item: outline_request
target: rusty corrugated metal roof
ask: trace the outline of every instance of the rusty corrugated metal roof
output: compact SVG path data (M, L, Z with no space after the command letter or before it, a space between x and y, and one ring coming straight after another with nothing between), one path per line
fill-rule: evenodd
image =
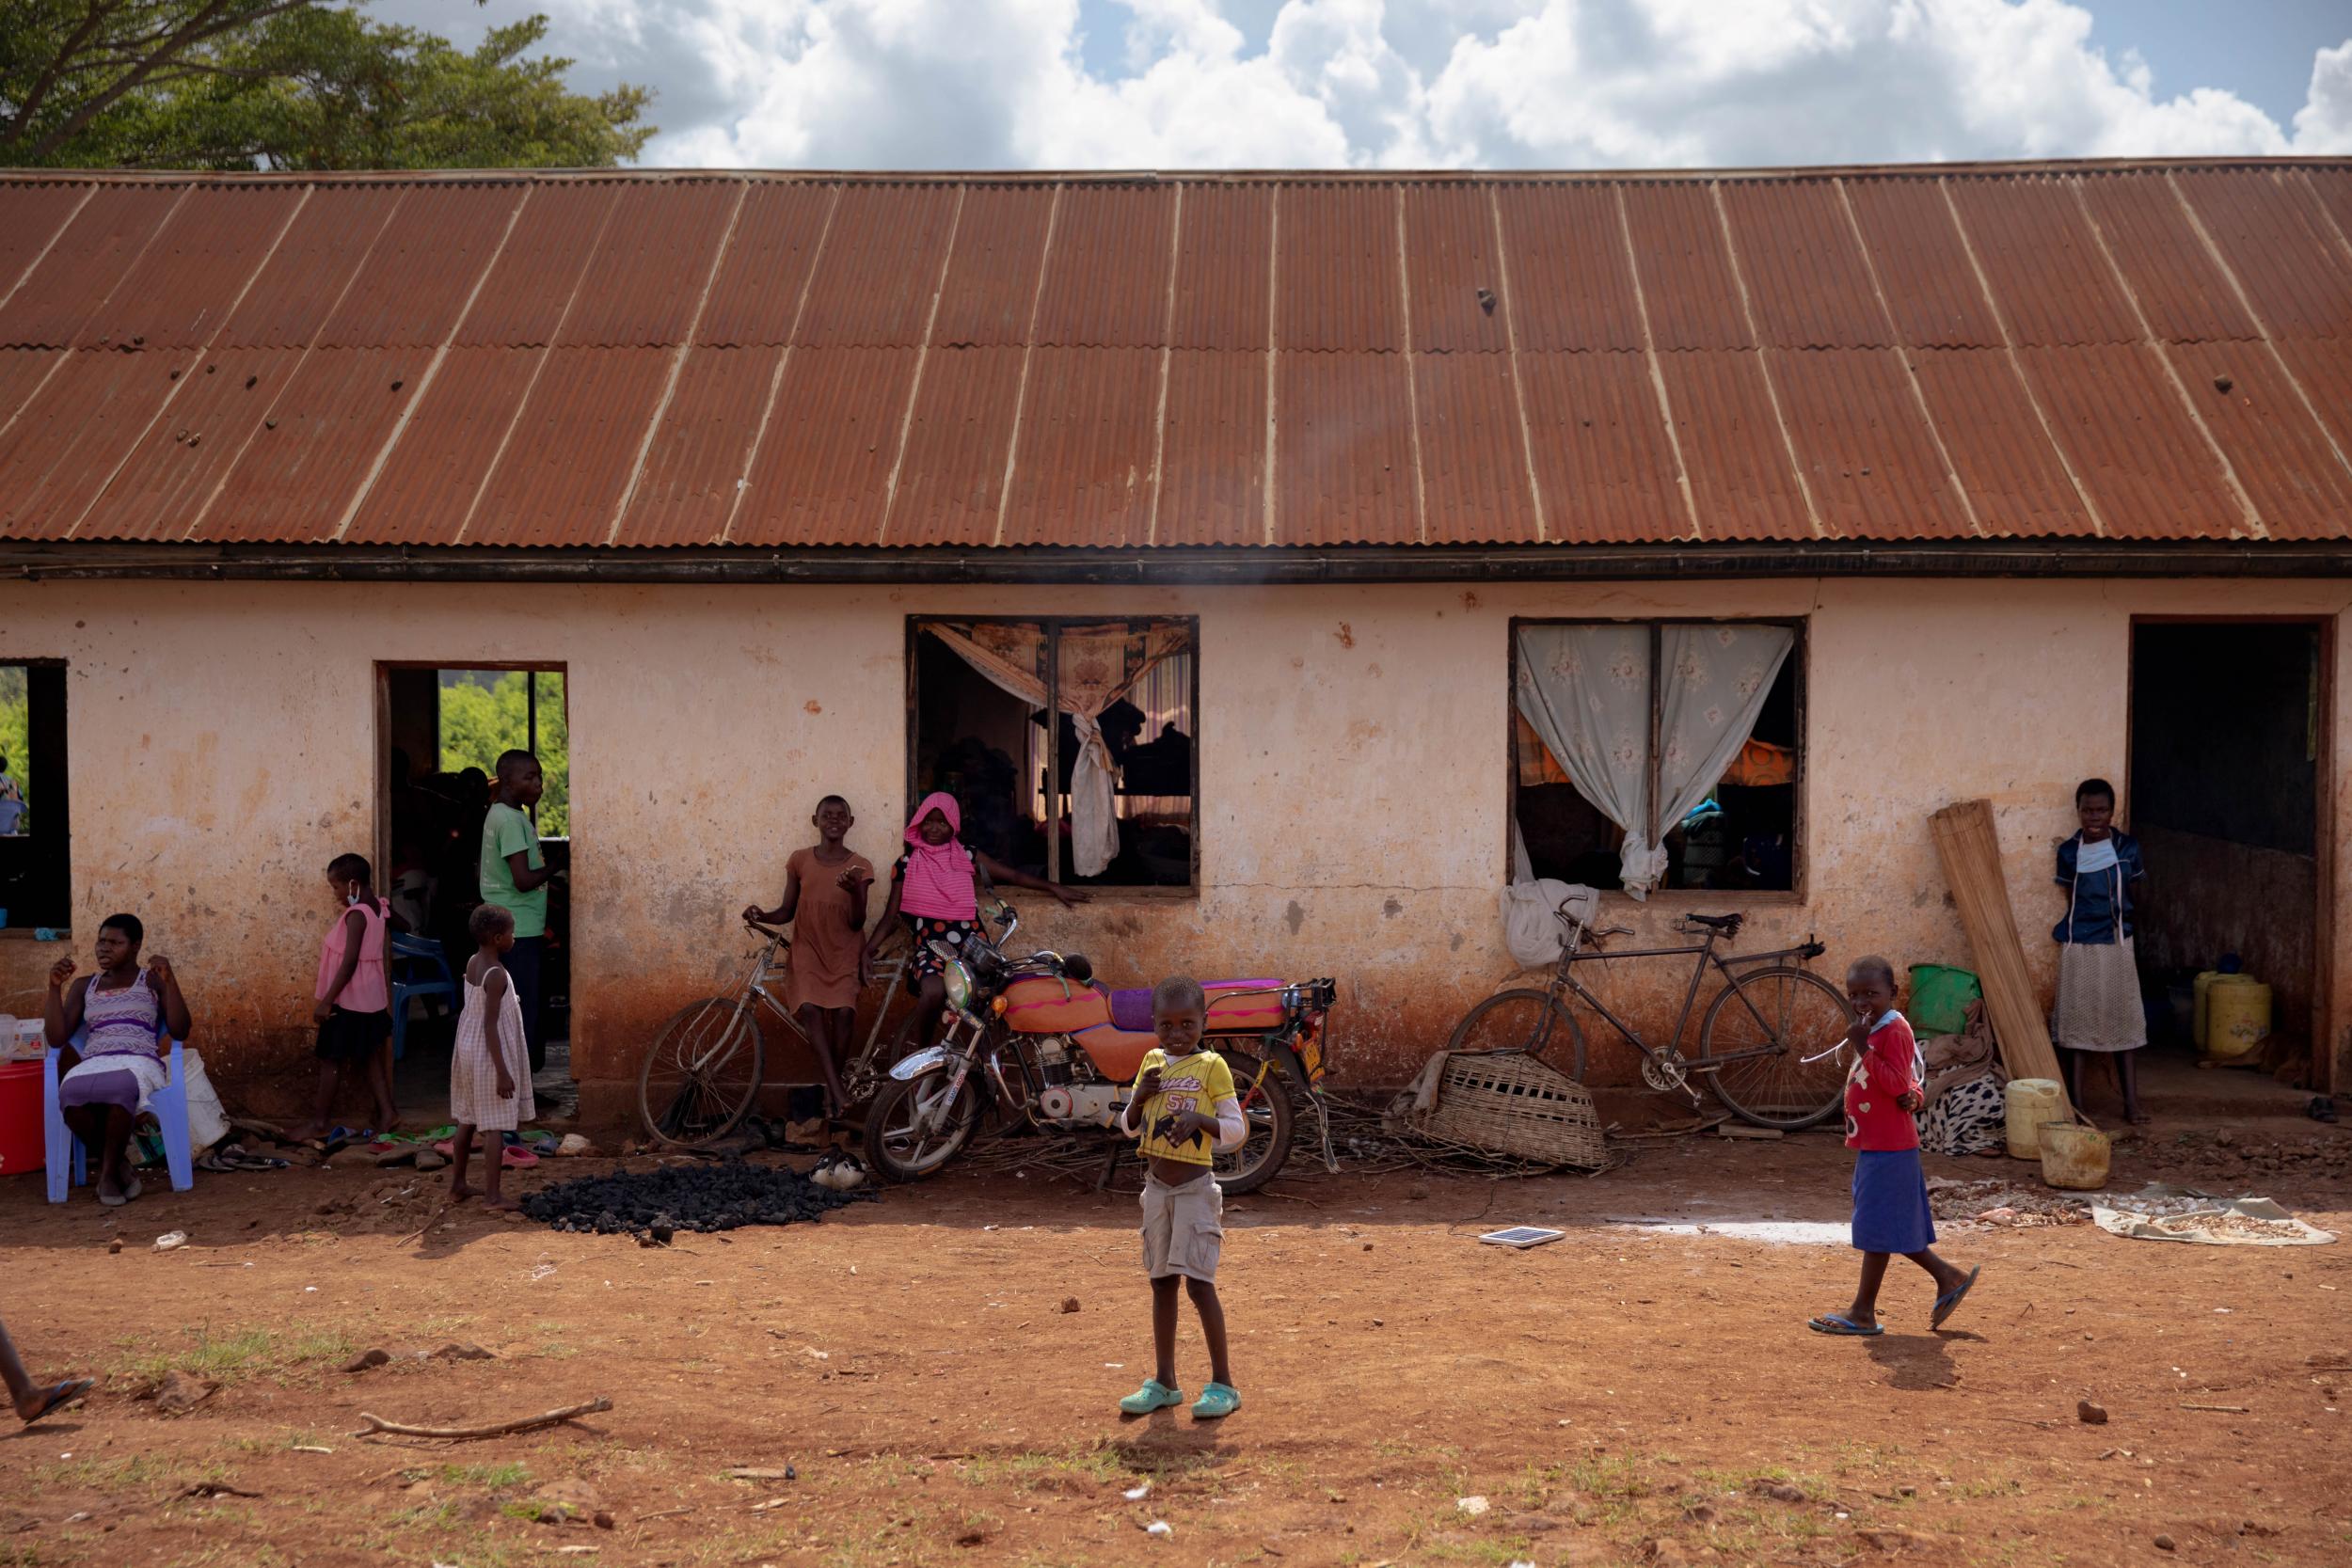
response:
M678 546L1354 545L1860 539L2332 539L2352 537L2352 160L2287 160L1676 175L905 176L669 174L258 177L23 174L0 181L0 536L32 539Z

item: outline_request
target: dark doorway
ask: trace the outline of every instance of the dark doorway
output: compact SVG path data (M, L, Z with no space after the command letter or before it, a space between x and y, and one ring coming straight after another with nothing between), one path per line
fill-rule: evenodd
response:
M2324 948L2320 925L2321 851L2317 824L2328 742L2323 688L2323 628L2314 623L2139 623L2134 628L2127 824L2143 844L2153 895L2137 936L2143 983L2159 1001L2154 1037L2187 1051L2185 988L2195 975L2234 956L2246 973L2271 986L2273 1045L2263 1056L2271 1063L2308 1054L2323 986Z

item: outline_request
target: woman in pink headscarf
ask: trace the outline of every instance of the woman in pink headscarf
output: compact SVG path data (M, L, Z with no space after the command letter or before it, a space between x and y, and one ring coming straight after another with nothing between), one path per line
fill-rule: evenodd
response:
M992 882L1041 891L1067 906L1086 901L1086 894L1018 871L960 842L961 811L953 796L941 791L924 798L904 835L908 849L893 865L890 896L865 953L867 965L897 917L903 921L914 942L908 971L911 984L917 985L914 1037L932 1044L945 1001L944 960L930 946L934 941L957 949L977 933L978 878L983 875Z

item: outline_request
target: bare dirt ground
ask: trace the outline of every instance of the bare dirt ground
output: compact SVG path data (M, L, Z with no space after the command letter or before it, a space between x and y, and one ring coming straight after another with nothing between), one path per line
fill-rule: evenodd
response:
M2114 1239L2091 1227L1947 1229L1943 1250L1986 1273L1946 1333L1929 1333L1926 1280L1898 1262L1877 1341L1818 1338L1804 1320L1851 1297L1850 1251L1629 1228L1622 1218L1843 1220L1848 1158L1832 1136L1776 1143L1662 1142L1599 1180L1299 1179L1229 1204L1224 1287L1245 1407L1220 1425L1176 1414L1122 1423L1112 1404L1150 1370L1132 1196L1011 1177L954 1177L803 1225L681 1238L666 1250L460 1210L439 1229L424 1178L340 1170L215 1178L108 1212L85 1194L53 1210L30 1177L0 1184L0 1308L38 1376L81 1369L103 1380L87 1406L21 1433L0 1417L0 1564L686 1564L1468 1563L2297 1563L2352 1561L2352 1247L2206 1247ZM2153 1139L2120 1163L2119 1192L2153 1174L2267 1192L2325 1228L2352 1227L2344 1130L2289 1121L2227 1148L2204 1133ZM493 1422L596 1397L613 1409L568 1426L469 1444L353 1435L362 1412L416 1423ZM1562 1227L1568 1239L1524 1254L1476 1243L1478 1231L1522 1221ZM176 1418L139 1395L174 1370L219 1390ZM2022 1164L1931 1161L1945 1175L2025 1175ZM1188 1390L1205 1376L1188 1311L1179 1360ZM479 1343L491 1359L408 1358L450 1341ZM337 1369L371 1346L400 1358L357 1375ZM154 1236L177 1227L191 1243L158 1254ZM2106 1425L2078 1421L2079 1399L2105 1406ZM550 1161L525 1186L580 1171Z

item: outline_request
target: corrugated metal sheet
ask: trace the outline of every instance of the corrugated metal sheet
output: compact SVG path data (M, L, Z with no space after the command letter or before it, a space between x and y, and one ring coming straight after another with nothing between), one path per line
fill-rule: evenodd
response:
M1315 546L1422 541L1415 478L1411 399L1405 359L1395 355L1302 353L1282 355L1278 368L1276 441L1277 544Z
M1176 217L1177 193L1172 186L1088 184L1069 187L1063 193L1038 310L1035 340L1039 344L1108 348L1158 346L1166 341L1169 310L1170 239Z
M2169 346L2166 351L2209 434L2253 500L2271 538L2311 540L2338 537L2352 514L2352 474L2295 391L2277 360L2259 344L2199 343Z
M344 507L400 419L416 400L432 351L410 348L315 351L301 359L266 408L261 428L248 430L247 444L199 526L203 538L244 542L316 542L330 539Z
M2311 185L2298 169L2276 169L2227 174L2188 171L2173 177L2245 288L2269 333L2283 339L2352 337L2352 251L2346 250Z
M1955 472L1964 485L1980 528L1991 538L2090 537L2100 531L2038 416L2033 396L2012 356L2001 349L1914 349L1907 357Z
M1759 357L1756 353L1661 355L1658 362L1668 391L1680 447L1691 480L1701 536L1709 540L1799 540L1816 537L1804 497L1791 468Z
M1514 182L1490 189L1502 220L1508 287L1498 285L1522 353L1586 349L1636 350L1643 347L1641 320L1614 183Z
M136 262L148 244L189 190L182 184L111 184L97 190L18 285L0 313L0 347L65 347ZM0 193L10 196L31 188L19 183Z
M178 377L195 359L186 353L124 353L79 351L71 353L0 437L0 533L18 539L49 540L66 537L142 431L179 388Z
M187 536L252 435L260 431L268 407L288 383L302 356L301 350L225 350L206 354L193 362L164 415L131 446L122 466L72 536L81 539L177 540Z
M1534 466L1544 499L1547 533L1555 542L1617 544L1689 538L1692 531L1648 357L1616 353L1521 354L1518 366L1528 414Z
M1020 399L1025 351L1017 347L932 350L925 358L882 543L894 546L939 545L988 546L996 538L1009 445Z
M1486 191L1481 187L1454 182L1406 185L1404 190L1407 278L1414 347L1422 353L1499 352L1509 349L1508 301L1503 298L1503 278L1496 240L1495 214Z
M2352 164L2298 163L1762 177L961 178L484 175L458 180L17 177L0 183L1 343L110 342L108 352L0 347L0 533L24 537L311 540L423 544L1143 545L1962 537L2352 538Z
M586 266L602 239L624 188L616 182L547 185L532 191L492 263L471 308L458 326L454 341L463 346L531 347L551 344L578 299Z
M233 185L201 185L173 213L103 306L87 317L74 334L74 347L91 347L142 341L151 348L193 348L212 342L307 193L294 187Z
M1252 546L1264 542L1268 394L1267 359L1262 355L1177 349L1168 356L1168 387L1154 543L1163 546Z
M223 348L291 348L310 345L338 301L346 299L358 268L411 190L396 186L354 185L315 188L245 292L245 296L221 330L216 342Z
M914 348L795 348L786 366L728 540L737 545L781 547L818 545L875 545L882 535L889 478L900 449L902 422L921 354Z
M932 342L953 347L1022 345L1027 341L1055 204L1055 191L1048 184L976 187L965 196L931 333Z
M1486 354L1432 354L1416 356L1413 365L1422 498L1430 543L1533 543L1540 539L1510 356Z
M696 335L701 342L725 346L768 346L787 342L840 186L832 183L797 182L755 182L747 193Z
M1391 352L1403 348L1398 192L1383 184L1293 183L1279 187L1276 337L1282 350L1305 352Z
M517 416L504 453L491 475L463 542L489 545L578 546L605 544L672 363L671 352L654 348L558 348L548 352L543 372Z
M2137 539L2247 537L2250 531L2210 445L2149 347L2119 345L2020 350L2022 363L2081 484L2091 494L2108 536Z
M1970 517L1920 409L1904 360L1891 350L1825 350L1774 355L1769 366L1789 435L1825 533L1833 537L1890 539L1968 537Z
M558 341L565 346L627 347L671 345L684 341L745 187L737 181L682 181L659 185L623 185Z
M2015 343L2037 346L2132 342L2142 338L2130 307L2074 196L2077 181L2035 176L2010 179L1962 178L1944 182Z
M390 443L379 473L342 537L350 542L367 544L445 544L457 540L546 351L453 348L421 393L405 427Z
M447 340L478 285L483 284L519 209L529 211L548 193L534 186L486 183L366 188L378 200L398 193L398 204L385 221L358 273L318 332L317 346L333 348L437 345Z
M2080 182L2084 199L2106 242L2109 252L2157 338L2171 343L2259 338L2257 326L2238 302L2228 277L2216 262L2171 183L2162 175L2108 174L2091 177Z
M1823 180L1727 182L1720 187L1759 329L1770 343L1785 348L1882 347L1893 341L1889 324L1836 182Z
M2002 334L1945 197L1944 182L1931 179L1847 179L1841 182L1902 342L1915 347L1985 347L2001 345Z
M745 485L753 451L784 352L783 348L697 348L686 358L669 404L645 453L644 467L620 524L620 536L636 545L654 546L714 545L724 539L728 520Z
M1658 350L1716 350L1748 348L1754 344L1710 184L1649 182L1626 184L1619 189L1635 256L1636 276Z
M69 218L95 188L89 184L62 182L0 182L0 208L8 213L8 221L0 226L0 304L4 302L31 269L35 261L62 232Z
M899 184L854 182L842 186L823 256L818 263L798 341L818 346L914 346L923 342L962 193L951 183Z
M1270 343L1271 241L1277 189L1274 185L1199 182L1184 185L1178 237L1171 341L1179 349L1254 350Z
M1024 402L1003 544L1139 546L1147 542L1153 495L1154 428L1158 414L1162 355L1153 349L1038 348L1030 364L1028 390Z

